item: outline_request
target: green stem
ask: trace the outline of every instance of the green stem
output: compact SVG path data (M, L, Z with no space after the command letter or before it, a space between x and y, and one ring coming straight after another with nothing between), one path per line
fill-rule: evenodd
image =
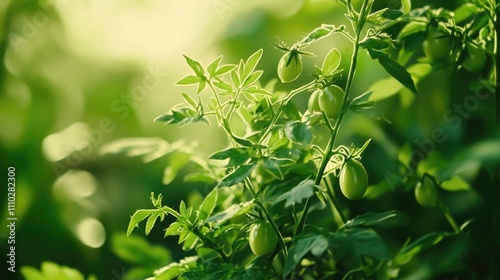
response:
M456 234L460 232L460 229L457 224L450 212L448 208L445 204L440 201L439 202L439 208L442 210L445 217L448 221Z
M262 143L271 132L273 128L280 116L282 111L283 106L284 106L297 94L311 87L315 82L313 81L296 89L291 91L288 96L281 100L279 106L276 111L277 111L277 113L273 118L270 123L267 127L265 131L262 135L258 142L260 144Z
M340 125L347 110L348 98L356 70L359 48L360 34L356 33L354 44L354 48L353 53L351 57L350 67L346 84L345 90L345 94L342 101L342 109L336 121L334 126L331 131L331 135L323 158L315 180L315 184L319 185L322 179L327 165L329 161L333 154L333 148L338 131L339 131ZM309 197L306 201L301 217L297 225L295 233L296 234L300 233L303 230L312 201L313 197ZM364 0L362 9L364 9L368 0ZM362 30L362 26L357 29Z
M331 181L330 177L326 177L325 183L327 187L327 194L333 205L342 222L343 226L348 221L344 214L340 205L334 195L334 192L333 185L331 182Z

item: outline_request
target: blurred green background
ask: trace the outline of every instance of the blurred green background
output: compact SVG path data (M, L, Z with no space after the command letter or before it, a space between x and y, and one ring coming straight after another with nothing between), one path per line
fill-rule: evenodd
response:
M222 53L226 63L235 63L263 47L264 55L258 68L265 71L263 82L276 77L275 67L282 54L271 45L279 37L291 45L322 23L345 24L344 9L336 0L289 0L267 1L219 0L197 1L150 0L144 1L116 0L51 1L3 0L0 4L0 53L3 59L0 69L0 111L1 177L6 176L9 165L16 167L16 218L16 265L39 267L42 261L47 260L78 269L86 275L93 274L100 279L120 279L133 265L122 261L112 249L113 236L124 234L131 214L137 209L150 207L150 192L164 193L165 204L176 205L191 192L207 193L203 186L183 183L180 178L165 187L161 179L169 157L146 164L139 158L126 158L122 155L103 155L98 152L103 145L124 137L157 137L170 141L181 139L198 142L197 152L202 158L226 145L225 139L205 123L179 128L151 122L154 118L182 100L180 94L195 89L174 87L173 83L190 72L181 54L186 54L206 65ZM352 116L348 116L346 127L353 128L341 134L341 142L361 144L370 136L374 139L363 160L373 184L384 179L384 172L397 169L395 159L401 144L428 137L434 128L443 127L449 138L437 147L448 160L469 144L491 135L494 125L491 118L494 107L484 104L456 127L451 127L442 117L453 103L461 103L470 92L466 85L476 78L459 71L457 83L438 82L451 78L451 69L442 69L432 74L418 85L421 95L415 99L396 96L379 104L393 125ZM419 209L410 193L395 192L374 201L353 203L353 212L405 209L406 216L399 232L387 232L387 242L396 248L404 242L409 233L415 238L431 230L446 228L446 222L432 211ZM482 170L471 175L476 191L448 198L461 207L452 207L461 222L479 215L478 227L489 224L490 210L486 187L489 182L481 177ZM334 46L345 53L343 68L347 69L350 44L337 35L310 49L317 57L305 59L305 72L298 81L290 85L277 84L279 90L289 90L311 79L306 73L314 73L314 65L320 65L325 54ZM388 75L363 52L353 90L354 94L361 94L376 81ZM147 240L169 248L173 260L183 256L174 238L165 240L158 226ZM463 248L454 259L458 263L477 256L489 243L472 241L476 249ZM412 1L414 8L427 4L445 6L453 10L461 1ZM7 229L0 228L0 250L5 258ZM7 216L6 189L2 187L2 225ZM479 276L487 270L487 264L471 261ZM400 4L398 0L375 1L379 8ZM294 101L305 110L308 95L303 93ZM133 235L143 236L142 228ZM158 267L169 263L168 257Z

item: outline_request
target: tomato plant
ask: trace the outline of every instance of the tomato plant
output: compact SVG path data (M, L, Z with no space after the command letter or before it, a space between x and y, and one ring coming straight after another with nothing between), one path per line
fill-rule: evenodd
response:
M475 9L453 12L442 8L434 9L427 6L408 12L411 2L402 1L402 10L386 7L376 10L373 0L363 0L360 8L346 0L341 0L350 26L325 24L315 28L290 48L283 42L274 45L285 53L278 63L278 77L284 84L296 80L302 71L302 57L313 56L306 51L314 44L327 43L323 38L340 36L352 45L348 56L331 45L307 83L287 90L276 89L276 80L264 81L259 62L265 54L261 48L238 63L225 64L221 55L206 66L189 56L183 56L193 72L177 80L179 86L195 86L194 94L182 94L184 102L154 120L171 125L214 122L227 139L227 147L214 152L205 160L200 160L192 149L183 152L195 168L186 176L186 181L203 183L207 190L202 203L187 206L182 200L177 209L162 204L162 195L150 195L154 208L137 210L130 220L128 235L145 219L147 235L157 221L170 214L175 221L168 225L164 236L178 236L183 249L194 255L156 271L156 279L171 279L179 276L188 279L200 279L204 276L238 279L389 279L404 277L406 265L447 238L462 238L469 222L458 223L445 199L438 201L436 186L440 186L444 192L471 191L470 182L479 172L462 173L465 167L453 161L447 162L437 150L446 140L445 130L436 128L429 138L414 140L402 131L406 144L383 140L388 137L374 128L376 121L386 121L386 125L397 125L409 119L391 118L391 111L408 111L423 98L431 98L417 90L420 81L439 67L458 66L464 51L477 63L477 51L460 49L473 41L482 45L492 46L493 30L495 6L481 6L477 1L473 2ZM424 206L440 206L429 210L438 211L449 226L448 230L437 228L416 239L389 246L379 234L378 226L400 215L400 211L389 208L376 212L356 207L354 200L362 199L367 208L372 207L375 200L393 195L414 199L412 189L418 203ZM354 87L359 74L358 63L361 51L366 51L371 59L387 72L387 76L368 89ZM371 149L373 141L390 155L398 155L392 162L397 168L396 175L382 169L377 158L365 168L359 161ZM310 93L306 111L293 103L295 96ZM400 104L401 109L381 110L378 105L386 101ZM481 69L470 60L463 63L464 68L471 70ZM462 119L445 112L445 119L456 124ZM354 134L356 118L362 119L365 126ZM427 59L421 59L414 46L422 46ZM368 177L367 172L378 168L383 173ZM487 13L476 26L474 15ZM477 157L470 166L477 167L477 162L488 162ZM344 59L348 60L346 70L340 67ZM173 152L165 148L164 155ZM241 130L241 123L249 126ZM456 158L467 158L466 153ZM411 132L418 133L423 126ZM235 217L244 217L236 223Z
M349 159L351 160L346 161L341 171L339 179L340 187L343 194L348 198L352 200L360 199L366 191L368 184L368 179L366 171L362 164L354 159Z
M415 188L415 197L417 201L421 206L425 207L429 207L436 206L436 205L438 198L438 194L433 182L428 177L424 177L423 176L422 181L418 182L417 186Z
M318 103L321 110L324 111L327 116L332 119L336 119L339 115L342 106L342 102L344 95L344 91L339 86L335 85L330 85L321 92L318 99Z
M484 51L477 47L472 45L468 44L466 48L467 52L467 56L463 62L463 66L467 71L472 72L477 72L483 69L486 63L486 56Z
M431 26L428 30L427 38L423 43L423 50L426 56L430 58L433 61L437 62L441 62L449 59L451 52L451 40L449 36L444 35L436 30L436 28Z
M280 60L278 66L278 75L280 79L283 83L288 83L293 81L298 78L302 71L302 63L300 55L297 51L292 50L283 55Z
M255 255L259 256L267 254L273 252L277 244L277 237L270 223L266 221L267 222L258 223L253 225L251 230L249 234L249 244L252 251Z

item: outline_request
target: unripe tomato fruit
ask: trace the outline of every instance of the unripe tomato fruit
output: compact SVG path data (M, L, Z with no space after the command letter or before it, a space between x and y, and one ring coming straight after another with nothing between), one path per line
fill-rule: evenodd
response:
M367 174L365 168L361 163L354 159L349 159L342 168L339 179L340 188L345 197L352 200L356 200L361 198L367 190L368 180Z
M322 90L320 89L316 89L311 95L308 101L308 108L309 112L320 112L321 110L320 106L319 105L319 97L322 92Z
M423 43L423 50L426 56L435 62L441 62L446 60L450 57L451 47L451 41L450 37L436 38L442 35L433 27L429 27L427 37Z
M295 51L289 51L281 57L278 66L277 72L280 79L282 83L286 83L294 81L298 78L302 71L302 62L299 54ZM291 55L293 56L289 64L287 65Z
M319 100L319 106L321 110L325 112L328 117L335 120L338 116L342 106L342 101L344 94L343 89L336 85L331 85L326 88L320 93Z
M277 244L277 237L270 223L266 221L265 222L254 224L250 232L249 239L249 244L252 251L255 255L259 256L267 254L273 252Z
M431 207L436 206L438 195L436 188L434 185L434 183L427 178L423 178L423 180L422 181L417 183L415 190L415 197L417 201L421 206L426 207Z
M486 63L486 56L484 51L472 45L467 44L466 48L467 48L468 55L462 64L465 69L470 72L474 73L479 71L482 70Z

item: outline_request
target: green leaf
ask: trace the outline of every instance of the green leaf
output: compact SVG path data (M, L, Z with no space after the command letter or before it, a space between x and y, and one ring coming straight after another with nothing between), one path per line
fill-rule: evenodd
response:
M170 252L162 246L156 245L154 246L149 243L145 238L137 236L126 236L122 234L114 234L111 240L111 246L113 253L123 260L129 263L147 265L169 262L172 258Z
M307 35L304 39L300 41L299 45L307 45L317 41L332 34L336 32L339 32L345 29L345 26L342 25L338 27L334 26L336 25L322 24L321 26L315 29Z
M284 269L283 276L287 276L301 261L304 256L305 255L310 252L314 255L319 257L325 252L329 245L328 239L321 235L314 235L306 234L297 236L290 248L288 256L285 261L285 265Z
M456 23L460 23L478 14L481 10L480 8L475 5L471 3L466 3L455 9L454 14L454 19Z
M415 34L420 33L425 33L427 28L427 24L423 22L418 22L414 21L409 23L403 27L398 36L401 39L403 39Z
M265 158L263 162L263 169L272 175L276 178L280 180L284 179L283 169L296 163L294 160L288 158L284 158L268 157L270 158Z
M471 189L471 188L470 184L461 177L459 176L454 176L449 180L443 181L440 186L444 189L448 191L467 191Z
M255 163L251 164L246 164L239 167L235 169L230 173L225 176L219 183L217 186L218 188L223 187L228 187L240 183L247 178L255 167Z
M301 182L296 186L289 191L284 193L275 200L273 204L276 204L286 199L285 207L290 207L296 203L300 203L304 200L314 195L314 188L315 190L314 180L306 179Z
M387 22L387 18L383 16L385 12L389 10L388 8L384 8L384 9L379 10L369 15L366 19L366 21L372 24L377 25L381 25Z
M202 81L202 78L198 76L192 75L188 75L175 82L175 84L180 85L187 85L194 84L198 83Z
M285 129L285 134L287 138L296 143L307 145L311 143L313 138L313 135L311 131L311 127L308 125L299 121L291 121L286 124Z
M388 48L392 45L390 39L384 38L373 37L369 37L361 42L360 41L360 46L366 49L379 50L383 50Z
M396 210L392 210L387 212L379 213L367 212L346 222L342 227L348 229L358 227L364 227L376 225L381 223L389 219L396 217Z
M434 232L423 236L407 246L403 247L401 251L394 257L394 263L400 266L408 263L414 256L423 251L437 244L445 237L452 235L452 234L444 232Z
M198 219L204 220L208 218L212 213L216 206L218 197L218 193L217 189L214 189L207 195L200 206L198 213Z
M177 124L181 126L185 125L189 123L200 122L204 122L208 123L208 120L204 117L202 113L187 107L178 108L172 109L170 113L159 116L153 120L166 123L164 124Z
M248 78L252 73L254 74L258 72L254 72L255 68L260 60L262 56L263 52L263 49L260 49L257 51L249 57L245 63L243 69L244 67L242 78L243 80L247 80L247 76ZM260 75L258 75L258 76L262 75L262 71L260 71ZM250 82L247 84L251 84ZM259 78L255 79L256 80Z
M177 175L181 169L189 163L191 158L191 153L185 152L180 150L177 152L173 153L171 157L169 158L169 162L167 166L164 171L162 182L165 186L171 183L177 176Z
M215 153L210 156L209 158L215 160L225 160L229 159L229 161L226 167L236 167L246 163L250 158L249 153L249 149L245 147L240 147L242 148L229 148Z
M200 77L200 78L204 76L204 70L200 63L198 61L194 60L189 57L185 55L183 55L186 61L189 66L196 74L196 76Z
M400 149L398 153L398 160L407 167L410 167L413 154L412 148L410 144L409 143L405 143Z
M239 75L238 77L238 73L235 69L234 71L230 72L231 79L233 83L233 84L236 88L240 88L241 82Z
M217 75L216 72L223 57L221 54L220 56L216 58L213 62L211 62L207 68L207 72L209 73L210 77L213 77Z
M244 214L251 210L254 206L253 200L251 200L251 201L239 203L240 204L235 204L223 211L215 214L206 219L206 222L215 222L217 226L234 217L237 216Z
M196 256L191 256L183 259L177 263L172 263L164 267L159 269L154 272L155 275L154 280L170 280L180 276L186 271L195 268L197 263L198 257Z
M82 273L75 269L66 266L62 266L52 262L48 261L42 262L40 272L35 268L27 266L21 267L21 273L25 279L34 280L70 280L84 280ZM89 276L89 279L94 279L94 276Z
M388 55L382 52L374 50L371 50L370 53L371 55L372 53L382 66L388 73L411 91L416 95L417 91L414 83L410 74L406 69L406 68L390 58Z
M233 70L234 68L235 70L236 65L223 65L216 71L216 75L219 76L229 72Z
M138 224L145 219L151 215L158 212L160 210L156 209L140 209L135 212L132 216L129 223L127 230L127 235L130 235L135 227L138 227Z
M369 102L369 100L373 92L374 91L368 91L356 97L351 101L349 106L352 105L358 105L363 104Z
M196 109L200 106L199 105L193 98L188 95L184 93L182 93L182 96L185 101L193 108L191 109Z
M149 234L154 226L158 218L160 218L160 221L163 221L165 215L162 210L158 211L158 209L156 212L151 214L147 219L145 231L146 235L150 235Z
M369 99L371 101L377 101L385 99L390 97L396 94L404 88L402 84L392 78L385 78L387 79L382 79L378 81L370 87L369 91L373 92Z
M400 17L404 14L402 11L394 9L388 9L383 12L382 16L387 19L394 20Z
M100 149L99 154L116 154L123 153L127 156L131 157L138 156L142 156L145 163L151 162L164 156L179 148L183 145L183 142L175 142L171 144L164 140L160 138L150 138L125 138L119 139L105 145Z
M333 75L340 65L341 61L341 55L340 51L336 48L333 48L326 56L324 60L322 65L321 72L323 76L328 76Z
M232 137L234 141L243 146L248 147L252 147L255 145L250 140L233 135Z
M256 81L262 76L263 72L262 70L259 70L252 73L244 79L243 86L243 88L249 87L251 85Z
M370 229L351 229L346 231L348 238L352 244L350 255L351 254L356 257L365 256L371 257L378 260L386 260L390 258L389 252L380 236L374 231Z

